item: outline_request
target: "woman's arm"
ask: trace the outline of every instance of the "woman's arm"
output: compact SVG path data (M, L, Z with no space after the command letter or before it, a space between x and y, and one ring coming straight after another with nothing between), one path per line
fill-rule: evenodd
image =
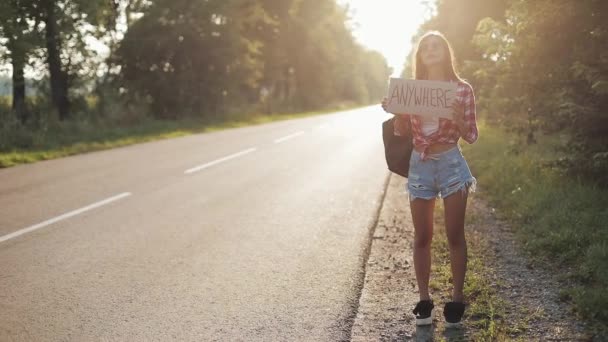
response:
M407 131L408 124L410 119L410 115L408 114L396 114L394 125L394 133L395 135L400 136L404 135Z
M466 89L463 96L462 102L458 103L455 100L454 107L454 119L463 139L470 144L474 143L478 138L479 134L476 119L476 108L474 92L472 87L468 84L466 84Z

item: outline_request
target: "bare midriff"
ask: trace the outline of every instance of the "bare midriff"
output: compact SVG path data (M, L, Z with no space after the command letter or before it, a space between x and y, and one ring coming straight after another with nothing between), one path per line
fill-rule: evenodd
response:
M452 148L457 146L457 143L438 143L434 144L431 144L427 150L427 154L431 154L440 153L448 150ZM414 146L415 150L420 153L423 151L423 146Z

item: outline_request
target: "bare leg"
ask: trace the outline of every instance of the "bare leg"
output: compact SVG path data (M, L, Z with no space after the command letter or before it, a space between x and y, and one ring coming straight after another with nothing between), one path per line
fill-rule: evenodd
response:
M462 302L464 299L463 289L465 276L467 265L467 247L464 230L465 216L467 201L467 190L464 189L447 196L444 201L446 232L449 244L453 285L452 301Z
M429 282L431 267L431 245L433 230L433 212L435 204L435 199L428 200L419 198L415 198L410 204L415 232L413 247L414 251L413 255L415 270L420 296L420 300L426 300L430 299L429 290Z

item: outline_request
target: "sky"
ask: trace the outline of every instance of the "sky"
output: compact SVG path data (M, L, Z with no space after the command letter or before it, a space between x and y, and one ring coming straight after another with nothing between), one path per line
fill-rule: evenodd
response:
M419 0L338 0L338 3L348 5L351 11L351 23L354 35L358 42L369 48L377 51L384 55L389 65L393 70L393 76L398 77L401 73L407 56L412 46L411 39L417 31L419 26L431 15L431 9L425 4L429 1Z

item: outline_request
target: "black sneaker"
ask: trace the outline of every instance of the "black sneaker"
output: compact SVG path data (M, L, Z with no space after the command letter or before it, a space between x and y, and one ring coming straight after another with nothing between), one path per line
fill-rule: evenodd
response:
M443 314L446 322L445 325L446 328L456 327L460 327L462 325L461 320L464 313L465 308L465 304L462 302L447 302L444 307Z
M413 312L416 316L416 325L428 325L432 323L432 314L434 306L432 299L430 300L423 300L419 301L413 310Z

